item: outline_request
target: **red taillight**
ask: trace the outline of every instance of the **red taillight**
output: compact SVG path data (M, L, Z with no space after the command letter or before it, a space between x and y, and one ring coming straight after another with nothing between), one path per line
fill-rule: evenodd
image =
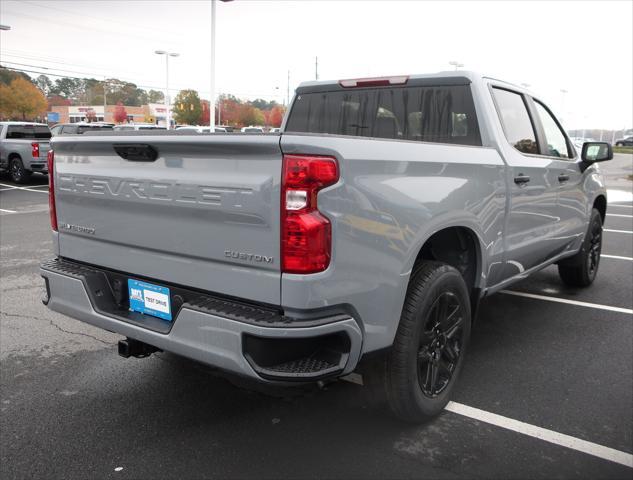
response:
M35 142L33 142L31 143L32 149L32 157L34 158L38 158L40 154L40 147L39 143Z
M409 76L394 76L392 77L387 77L365 78L357 79L339 80L340 85L345 88L374 87L380 86L401 85L406 84L408 80Z
M49 185L49 203L50 221L53 231L58 231L58 227L57 220L55 199L54 180L54 154L53 150L49 150L47 157L47 165Z
M337 161L334 157L303 155L284 155L282 176L281 221L281 266L284 273L308 274L323 271L329 266L331 254L331 225L329 219L318 211L317 200L318 191L337 182L339 177Z

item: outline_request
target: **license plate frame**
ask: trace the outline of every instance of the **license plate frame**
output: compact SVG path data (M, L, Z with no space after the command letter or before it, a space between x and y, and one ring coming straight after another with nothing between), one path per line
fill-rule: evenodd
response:
M172 314L170 288L143 281L129 278L128 282L129 310L156 317L169 322L173 321Z

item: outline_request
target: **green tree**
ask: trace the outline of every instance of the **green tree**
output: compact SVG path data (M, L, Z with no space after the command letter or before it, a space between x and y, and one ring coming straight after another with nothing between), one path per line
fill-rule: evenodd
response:
M67 77L57 78L53 86L49 91L49 94L60 95L75 101L79 101L79 99L84 92L85 91L83 81L82 79L76 79Z
M16 78L22 78L30 82L32 82L31 78L26 74L22 72L13 71L1 66L0 67L0 83L3 84L8 85Z
M156 90L150 89L147 95L148 97L148 102L151 103L164 103L164 96L163 92Z
M48 96L53 85L52 81L45 75L40 75L36 78L35 83L35 85L40 89L45 96Z
M258 109L263 110L270 110L276 106L279 105L274 101L267 101L263 99L256 99L256 100L249 102L252 106Z
M173 104L173 113L174 119L177 124L184 124L195 125L199 123L202 113L202 105L198 93L194 90L181 90L175 98Z

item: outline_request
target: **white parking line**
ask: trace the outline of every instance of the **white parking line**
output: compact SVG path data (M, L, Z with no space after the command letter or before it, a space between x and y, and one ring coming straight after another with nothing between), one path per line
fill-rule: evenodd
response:
M0 209L0 212L11 213L16 213L16 211L5 209Z
M465 405L450 401L446 407L447 411L522 434L600 458L623 465L628 467L633 468L633 455L594 443L540 427Z
M633 215L623 214L612 214L608 213L606 214L607 216L618 217L633 218Z
M613 255L601 254L601 258L605 258L614 259L620 260L633 261L633 258L631 257L617 256Z
M607 229L602 230L606 232L616 233L620 233L633 234L633 231L621 230Z
M567 304L584 307L604 310L633 315L633 309L624 308L578 301L556 297L553 297L521 292L506 290L502 290L498 293L501 293L523 297L548 301Z
M28 187L20 187L8 184L6 184L0 183L0 186L4 187L8 187L0 190L0 191L17 190L22 190L35 192L48 194L48 191L38 190L33 189L40 186L35 186L30 188Z
M609 204L609 206L608 208L616 207L629 208L633 208L633 205L614 204Z

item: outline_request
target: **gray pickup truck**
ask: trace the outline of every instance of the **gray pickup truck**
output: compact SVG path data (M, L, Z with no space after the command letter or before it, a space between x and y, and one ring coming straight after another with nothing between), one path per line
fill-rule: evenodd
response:
M46 124L42 124L26 122L0 122L0 170L8 170L11 180L20 184L28 182L33 172L47 173L47 157L51 135L49 128Z
M51 216L56 257L40 266L47 287L43 300L51 309L127 337L118 344L120 355L142 357L158 350L170 351L251 379L282 384L322 381L344 376L371 363L369 371L379 377L394 414L418 422L440 412L447 403L461 367L480 299L556 262L563 282L580 287L591 285L599 266L602 228L607 206L605 187L596 163L613 157L607 143L586 143L579 155L549 108L538 98L514 85L463 71L439 74L305 83L299 85L280 134L238 134L181 135L174 132L90 133L75 137L54 137L49 169Z

